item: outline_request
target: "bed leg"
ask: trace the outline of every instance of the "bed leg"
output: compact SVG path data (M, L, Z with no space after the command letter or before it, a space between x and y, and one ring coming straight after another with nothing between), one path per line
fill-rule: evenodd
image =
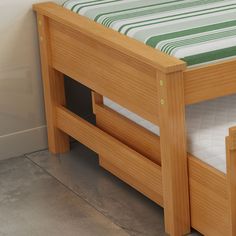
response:
M229 129L229 137L226 138L227 156L227 179L229 195L229 212L230 232L230 236L235 236L236 234L236 127Z
M186 137L185 122L184 84L182 71L168 74L158 72L157 77L158 87L158 91L160 122L160 138L161 150L162 170L163 192L164 204L165 224L166 232L172 236L177 236L184 235L190 232L190 222L189 199L188 172L187 163Z
M64 78L63 74L57 71L52 67L51 62L51 57L50 53L51 49L50 47L50 43L48 39L49 35L49 30L48 19L44 16L38 14L37 17L39 37L40 44L41 62L42 74L44 91L44 95L46 115L47 122L48 140L49 150L53 153L58 154L56 153L61 153L69 151L69 136L64 133L57 128L56 120L55 109L58 105L65 105L66 101L65 101Z

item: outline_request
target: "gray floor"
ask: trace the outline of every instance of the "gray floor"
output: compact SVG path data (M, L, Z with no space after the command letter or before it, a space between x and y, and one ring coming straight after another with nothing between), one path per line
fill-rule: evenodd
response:
M136 236L164 236L163 215L163 210L157 205L103 169L98 164L97 155L80 144L74 144L70 153L56 156L51 154L47 151L43 151L32 154L3 161L0 162L0 236L38 236L88 236L123 236L127 235ZM190 235L200 235L195 232Z

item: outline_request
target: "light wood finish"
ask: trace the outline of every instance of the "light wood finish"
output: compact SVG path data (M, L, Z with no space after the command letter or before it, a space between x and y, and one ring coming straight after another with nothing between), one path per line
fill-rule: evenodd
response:
M162 188L161 183L161 168L155 169L145 169L142 167L142 163L134 163L128 160L123 160L124 156L119 156L120 164L118 163L116 158L111 154L107 153L106 155L101 155L99 160L102 167L110 172L133 187L159 205L163 206ZM132 165L134 169L132 171L129 171L130 165ZM146 178L139 178L140 174Z
M160 158L159 141L158 143L159 138L136 124L108 108L103 105L103 97L96 92L92 92L93 108L94 114L96 114L96 120L97 126L120 141L127 145L136 151L147 157L160 165ZM147 183L143 183L138 179L131 175L127 174L125 167L119 168L117 165L117 160L115 159L109 154L108 156L103 156L99 155L99 162L101 166L127 183L146 195L148 197L163 206L163 201L162 194L158 193L158 195L151 189L147 189ZM127 129L129 131L127 134ZM119 129L116 128L119 127Z
M226 176L221 172L217 170L196 158L190 155L189 155L188 159L189 163L189 178L190 190L191 222L192 227L199 231L204 235L211 236L216 236L229 235L229 227L228 204L228 194L227 189Z
M147 46L140 42L136 40L127 37L111 29L109 29L88 19L70 11L56 4L52 3L41 3L33 6L33 9L43 15L47 16L61 24L61 26L64 25L88 37L93 40L117 51L131 58L139 61L144 64L148 65L159 70L167 73L176 71L183 70L186 66L184 62L152 48Z
M97 93L92 91L92 105L93 113L96 114L96 104L98 105L102 105L103 103L103 96Z
M190 186L191 224L192 226L204 234L210 236L216 236L227 235L229 232L229 223L227 210L228 198L226 176L222 173L189 154L188 159ZM139 142L145 142L146 138L145 136L141 137L142 132L142 128L139 126L126 123L124 130L122 122L126 122L126 118L124 118L115 112L103 107L98 106L96 118L98 124L102 123L101 128L113 135L117 135L118 137L127 136L131 132L141 139L132 143L132 148L137 150L139 147ZM117 126L110 127L112 119ZM110 171L116 175L119 175L119 171ZM118 170L113 165L112 168ZM152 143L154 149L155 143ZM108 167L104 164L106 169ZM157 144L158 141L154 140Z
M160 140L161 152L162 168L163 190L165 220L166 230L170 235L177 236L186 234L190 232L189 194L188 185L187 153L186 144L185 115L184 92L184 88L183 73L179 72L168 74L164 74L160 72L157 75L158 82L157 83L159 93L158 94L160 121Z
M108 162L112 165L116 164L116 167L122 171L121 178L131 185L136 188L154 201L161 205L163 201L162 198L162 188L161 171L161 167L154 163L116 139L101 130L95 126L84 120L63 107L57 107L56 111L57 119L57 125L60 129L79 141L100 155Z
M51 54L51 50L49 40L49 30L48 19L44 16L38 14L37 18L38 22L38 26L40 46L41 58L42 74L44 90L44 95L46 114L47 120L48 140L49 150L53 153L60 153L69 151L69 136L62 132L56 127L55 120L56 119L55 114L55 107L58 105L65 105L65 101L64 80L63 75L52 67Z
M87 37L108 48L118 52L124 56L128 65L136 60L147 67L157 69L166 73L177 71L185 70L186 66L184 62L147 46L142 43L116 32L81 16L52 3L43 3L34 5L34 10L35 10L60 24L60 28L66 28L70 29L78 34L82 34L85 38ZM231 94L236 92L236 86L235 75L236 71L235 62L235 58L234 60L209 65L186 70L184 73L185 87L185 104L191 104L210 99ZM75 79L78 77L78 72L71 70L71 76L76 74Z
M236 127L234 127L230 129L229 133L229 137L226 138L227 150L227 182L229 198L228 208L229 212L229 219L228 217L230 224L230 236L235 236L236 234L236 144L235 140L236 134Z
M213 168L190 154L188 154L188 164L190 192L191 220L191 225L200 232L208 236L213 236L230 235L229 214L227 211L228 207L228 197L226 177L223 173ZM98 126L113 136L117 137L118 139L134 149L142 152L146 148L140 147L141 143L149 140L148 143L152 145L150 149L155 148L155 144L159 145L159 138L157 135L155 140L150 140L143 134L143 128L135 124L134 123L108 108L95 104L97 111L96 118ZM107 158L101 158L101 163L104 168L109 170L118 177L120 175L121 170L117 168L115 162L112 166L107 160ZM131 131L132 135L129 136ZM125 178L121 178L125 181Z
M99 154L101 165L134 187L159 204L164 205L166 226L167 231L172 236L179 236L189 231L189 214L188 193L190 191L191 213L191 225L203 234L211 236L235 235L235 220L236 216L235 197L235 129L231 129L227 144L227 176L201 162L192 156L188 156L189 172L189 177L187 171L187 161L184 110L184 104L190 104L234 93L236 92L236 73L235 60L220 63L186 70L186 66L184 62L127 37L52 3L34 4L34 10L38 12L40 46L49 142L50 151L57 153L69 150L69 143L68 134L77 139ZM115 135L115 127L110 120L114 114L102 106L101 96L94 97L94 103L99 104L98 108L99 124L103 130L91 125L61 106L65 104L64 84L61 72L66 74L100 94L109 98L155 124L159 124L161 131L161 139L151 137L151 135L133 123L116 115L114 119L118 119L122 129ZM131 144L131 138L142 133L147 140L142 143L140 138L134 138L135 144ZM150 160L160 162L160 149L162 168ZM190 188L188 192L188 179Z
M96 111L96 120L97 126L122 142L133 149L159 165L161 164L160 149L160 144L159 137L138 125L114 111L105 106L102 106L98 104L94 104L94 108Z
M51 32L53 62L53 66L58 70L69 76L90 88L98 93L103 95L122 105L132 111L157 124L158 120L156 92L156 85L155 69L147 65L136 60L136 58L132 58L91 38L72 29L61 25L51 20L50 26Z
M236 80L235 76L236 72L236 59L228 61L196 68L190 69L184 72L185 88L185 104L191 104L211 99L236 93Z
M229 129L229 147L231 151L232 151L236 150L236 127L233 127Z

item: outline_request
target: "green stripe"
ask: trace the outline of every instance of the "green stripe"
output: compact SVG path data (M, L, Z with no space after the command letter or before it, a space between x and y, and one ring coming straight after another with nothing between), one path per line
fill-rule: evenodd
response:
M104 0L91 0L93 1L89 1L81 3L75 4L71 9L73 12L74 10L77 6L84 5L88 6L88 4L96 2L106 1ZM78 11L77 12L78 14Z
M184 14L185 15L189 15L191 16L180 17L174 20L184 19L190 18L194 16L194 17L199 16L206 15L219 12L222 12L222 9L220 10L208 12L199 14L191 15L189 14L201 12L206 10L206 9L199 11L195 11L187 13ZM130 30L135 28L139 28L141 27L153 25L157 24L157 22L156 22L153 23L145 24L131 27L124 32L125 35L127 35ZM154 20L158 20L168 18L171 16L165 16L167 17L159 18L154 19ZM183 14L179 13L181 14L177 14L173 16L170 17L180 16L183 16ZM172 18L171 20L167 20L160 23L162 23L173 21L173 20ZM220 7L215 7L217 8L213 8L207 9L208 10L217 9ZM118 31L120 32L121 30L125 25L123 25ZM233 8L226 9L229 10L236 9L234 6ZM148 21L139 22L142 23L147 22L153 20L146 20ZM236 4L229 4L235 6ZM128 23L127 25L129 25ZM159 23L161 22L158 22Z
M90 6L96 6L110 3L122 1L123 0L113 0L111 1L103 2L90 5L87 5ZM83 7L81 7L76 11L77 13L82 9L86 7L88 6L81 6Z
M205 32L209 32L215 30L229 27L236 26L236 20L234 20L232 21L224 22L216 24L204 26L202 27L194 28L186 30L176 32L172 32L167 34L162 35L154 36L150 38L146 41L146 44L150 46L155 48L159 42L175 38L182 37L189 35L192 35Z
M105 0L94 0L96 1L87 2L90 3L90 4L85 5L83 5L81 4L85 4L83 3L77 4L71 9L74 10L76 6L77 6L82 5L83 6L79 7L76 11L76 13L80 13L78 12L81 11L83 8L92 6L96 6L106 4L115 2L120 1L122 0L114 0L105 2ZM91 4L91 2L92 3L94 4Z
M181 50L186 50L189 56L182 58L189 65L194 65L236 56L236 40L234 41L236 37L236 0L232 1L226 0L172 0L161 1L149 0L145 3L140 0L88 0L83 2L80 0L74 1L68 0L62 5L65 7L90 18L104 25L115 29L124 34L128 35L131 30L136 29L133 37L154 48L157 48L168 54L174 55L181 55ZM164 33L166 30L164 25L171 21L172 32ZM209 50L205 45L203 53L197 53L198 46L210 44ZM228 40L233 46L221 45L224 39ZM116 28L112 24L117 22L121 26ZM225 48L212 51L211 50L220 46ZM216 23L212 19L217 16ZM174 29L176 24L179 30ZM209 18L211 23L206 22ZM190 29L190 24L193 27ZM144 35L141 34L143 31Z
M200 1L191 2L189 3L177 4L173 6L171 7L173 8L165 7L161 8L160 11L154 13L161 13L168 12L172 10L184 9L190 7L199 6L202 1L203 0L198 0ZM158 17L160 18L154 18L146 20L138 21L131 23L124 24L121 29L118 30L121 31L123 27L128 26L133 24L144 23L156 20L159 20L163 18L161 17L162 18ZM213 0L207 0L209 1L205 1L205 5L206 3L217 2ZM186 13L180 13L180 14L168 16L169 17L171 17L179 15L188 14ZM219 0L217 1L222 1L223 0ZM199 9L198 11L195 12L199 12ZM203 10L205 10L204 8Z
M189 65L187 66L192 66L192 65L205 63L210 61L214 61L222 59L229 57L231 57L236 56L236 46L231 47L227 48L226 48L209 52L205 53L198 54L182 58L180 59L184 61Z
M121 15L117 16L110 17L108 16L101 24L108 26L113 22L113 21L117 20L126 19L134 17L143 16L148 14L155 13L155 7L159 7L167 4L181 1L185 1L183 0L176 0L172 1L161 3L154 4L137 7L133 7L128 9L124 9L116 11L108 12L97 15L95 19L93 20L98 21L100 20L98 19L108 14L112 14L121 13ZM131 11L138 10L142 9L144 10L142 11L129 13ZM153 8L151 9L146 9L145 11L145 8ZM107 23L106 21L112 22L111 23ZM126 13L127 11L128 13Z
M63 7L67 6L65 5L71 0L69 0L65 1L62 5Z
M228 38L236 35L236 29L231 30L222 32L218 32L201 36L191 38L183 40L181 40L165 44L162 48L161 46L161 50L169 54L171 54L173 51L175 49L182 46L188 46L192 44L197 44L207 42L218 39L218 40L224 38Z

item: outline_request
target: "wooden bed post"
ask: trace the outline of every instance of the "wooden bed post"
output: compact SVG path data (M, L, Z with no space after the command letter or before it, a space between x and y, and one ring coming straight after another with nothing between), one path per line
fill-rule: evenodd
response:
M40 46L41 59L42 75L43 79L44 95L46 115L47 122L48 136L48 140L49 150L53 153L61 153L69 151L69 136L58 129L56 125L56 114L55 110L58 105L65 105L66 101L65 102L64 79L64 75L54 69L51 64L51 54L50 42L48 38L50 36L48 28L48 19L44 16L38 14L37 17L38 23L38 27Z
M160 124L160 138L161 150L162 170L163 188L164 208L166 232L173 236L178 236L186 234L190 232L189 192L188 179L187 156L186 141L185 118L184 84L183 75L182 71L166 74L159 71L157 75L159 104Z
M232 236L236 235L236 127L229 129L229 137L226 138L227 156L227 180L229 195L229 214L230 220L229 218L230 226L230 236Z

